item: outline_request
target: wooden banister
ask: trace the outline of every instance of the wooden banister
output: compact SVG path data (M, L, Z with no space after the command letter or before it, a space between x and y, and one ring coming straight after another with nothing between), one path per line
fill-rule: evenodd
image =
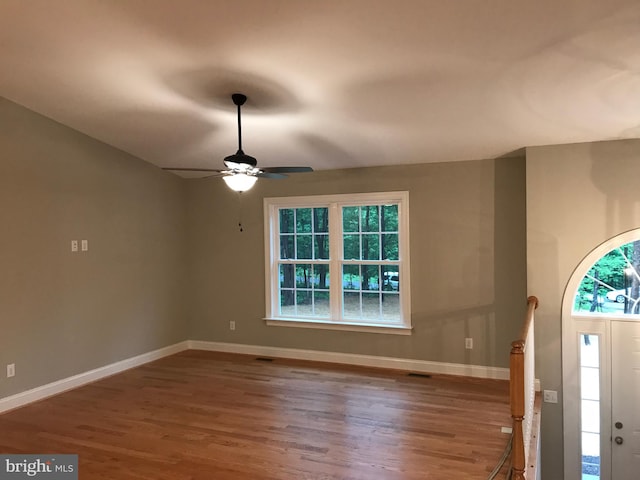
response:
M519 340L525 342L532 324L534 320L536 310L539 302L537 297L533 296L529 296L527 299L527 310L524 322L520 333Z
M512 342L510 356L510 401L513 426L512 463L512 480L525 480L525 473L527 458L526 453L530 440L525 437L531 433L530 423L532 418L527 419L529 423L528 428L524 428L525 416L532 417L535 395L534 386L535 376L533 371L526 372L533 369L533 341L534 313L538 305L538 300L534 295L527 298L527 311L524 323L518 339ZM527 361L525 357L527 350L528 346L531 358Z

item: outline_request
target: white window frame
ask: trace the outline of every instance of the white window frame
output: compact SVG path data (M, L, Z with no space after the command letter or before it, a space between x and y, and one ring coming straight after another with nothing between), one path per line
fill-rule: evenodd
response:
M411 334L409 234L409 194L406 190L393 192L379 192L356 194L346 194L264 198L265 258L265 295L266 313L265 320L267 325L337 330L361 331L407 335ZM295 318L278 316L279 304L279 273L278 264L280 252L279 237L279 208L308 208L329 207L329 265L330 273L340 271L343 262L342 221L342 206L383 205L386 204L398 204L398 237L399 259L388 263L399 266L399 301L401 322L393 324L348 320L341 319L342 299L342 283L338 280L342 275L330 274L330 319ZM387 261L381 260L372 261L360 260L352 263L361 264L372 263L384 265Z

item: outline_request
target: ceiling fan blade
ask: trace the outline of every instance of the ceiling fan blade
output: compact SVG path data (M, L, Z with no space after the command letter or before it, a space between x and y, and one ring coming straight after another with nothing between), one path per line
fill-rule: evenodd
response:
M217 169L199 168L194 168L172 167L162 167L163 170L174 171L182 171L203 172L209 172L222 173L225 171Z
M261 171L269 173L296 173L313 172L313 169L310 167L304 167L300 166L300 167L285 166L283 167L273 167L261 168Z
M195 178L202 178L217 177L222 176L229 173L225 170L214 169L200 168L166 167L161 168L167 171L179 171L199 173L207 173L207 175L199 176Z
M262 171L255 174L255 176L260 178L279 179L283 179L287 177L288 176L281 173L266 172Z

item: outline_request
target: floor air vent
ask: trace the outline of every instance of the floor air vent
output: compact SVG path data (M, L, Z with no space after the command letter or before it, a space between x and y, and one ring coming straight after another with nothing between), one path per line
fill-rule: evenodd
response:
M419 373L415 373L411 372L413 373L408 373L408 376L413 377L427 378L431 378L433 376L430 374Z
M260 357L256 357L255 360L258 361L269 362L273 362L273 360L272 358Z

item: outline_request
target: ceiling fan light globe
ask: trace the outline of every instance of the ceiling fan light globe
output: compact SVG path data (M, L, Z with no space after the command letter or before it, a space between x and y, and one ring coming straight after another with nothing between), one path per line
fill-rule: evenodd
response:
M245 173L237 173L239 174L229 175L222 177L225 182L229 188L235 191L240 192L244 192L249 190L253 187L256 182L258 178L254 176L243 174Z

